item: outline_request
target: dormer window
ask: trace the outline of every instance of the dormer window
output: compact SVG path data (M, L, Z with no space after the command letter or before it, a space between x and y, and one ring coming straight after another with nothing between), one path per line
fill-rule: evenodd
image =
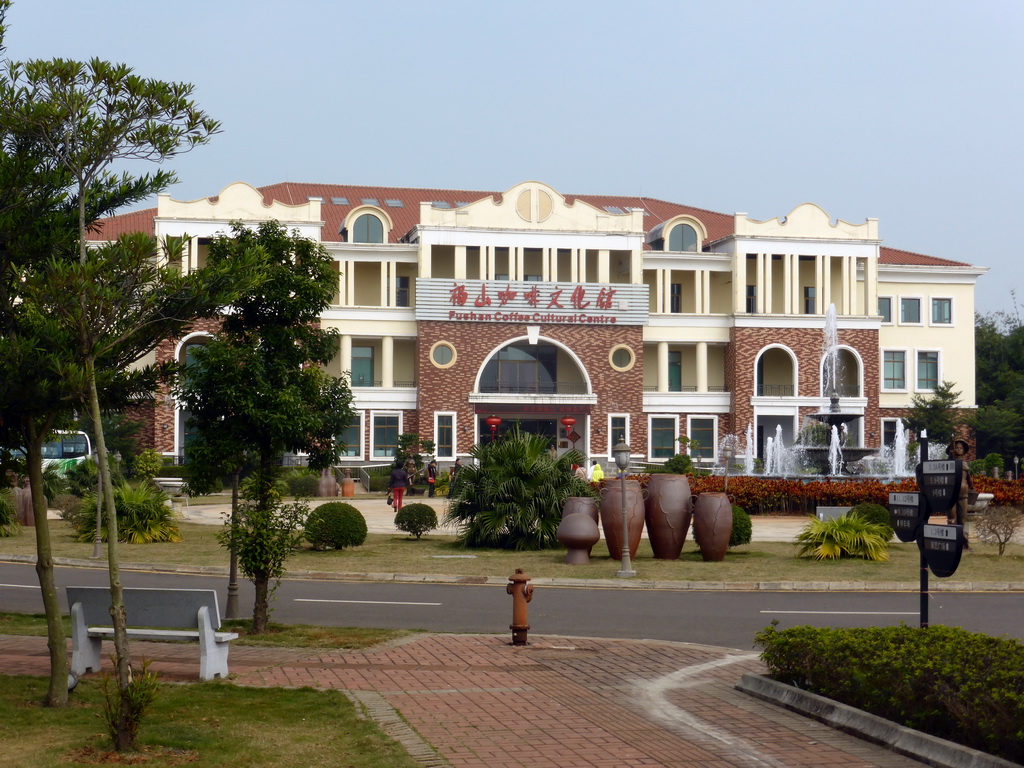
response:
M384 243L384 226L380 219L372 214L363 214L357 218L352 228L352 242L357 243Z
M677 224L670 231L668 239L668 250L674 252L693 252L698 250L698 239L696 230L690 224Z

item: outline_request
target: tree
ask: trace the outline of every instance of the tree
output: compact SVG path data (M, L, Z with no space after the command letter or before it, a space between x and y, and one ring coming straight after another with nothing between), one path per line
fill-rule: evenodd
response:
M952 382L944 381L929 395L914 395L912 399L912 408L907 412L906 420L907 426L919 435L926 429L929 441L932 445L949 444L956 435L957 429L961 422L961 417L957 406L960 401L961 393L956 391Z
M446 522L458 526L460 540L468 547L496 547L518 550L542 549L557 546L556 532L561 519L562 507L567 497L593 495L588 483L575 476L572 466L583 462L583 455L573 449L554 459L548 453L549 439L543 436L524 433L514 428L497 440L473 447L471 454L476 462L463 467L451 484Z
M214 266L247 253L262 257L266 279L234 301L214 339L194 350L192 363L179 379L177 392L196 435L187 448L187 480L193 491L208 492L219 487L220 478L231 474L236 489L239 470L249 462L255 467L245 486L246 508L240 516L236 492L225 541L256 588L252 632L265 632L269 615L270 581L279 577L275 542L287 541L287 533L272 541L263 534L269 529L280 531L291 525L294 515L282 508L275 486L278 462L283 452L306 452L312 469L324 469L336 461L342 448L336 438L354 419L348 382L331 377L321 368L335 357L339 348L337 332L319 328L319 317L333 296L336 278L331 257L322 246L271 221L251 230L239 223L232 224L232 238L219 238L210 245L209 263Z
M1005 457L1024 453L1024 328L1018 316L1005 313L994 313L987 316L978 316L976 320L976 365L978 410L966 420L976 434L978 455L998 453Z

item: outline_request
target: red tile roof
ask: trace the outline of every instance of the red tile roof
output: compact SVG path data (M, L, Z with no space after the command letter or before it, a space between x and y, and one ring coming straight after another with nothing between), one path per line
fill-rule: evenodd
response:
M305 203L311 197L322 198L321 212L325 223L321 236L324 242L338 242L342 240L340 229L346 215L366 199L376 200L376 206L387 212L394 225L388 236L388 242L398 242L419 223L419 203L424 202L445 202L452 208L488 197L500 202L503 193L487 191L404 188L284 182L259 188L267 202L277 201L292 205ZM568 204L580 199L600 209L613 206L625 211L633 207L644 210L644 228L648 232L674 216L689 215L703 223L709 233L706 242L714 242L734 233L734 219L731 215L646 197L601 195L565 195ZM152 232L156 208L150 208L113 217L99 222L95 232L89 234L92 240L112 239L124 233L140 231ZM882 247L880 253L880 263L928 266L971 266L965 263L936 258L912 252ZM401 201L401 206L393 207L386 204L387 199ZM346 205L334 204L334 199L346 199Z
M908 251L889 248L882 246L880 250L879 264L926 266L943 266L968 267L973 265L967 263L938 258Z

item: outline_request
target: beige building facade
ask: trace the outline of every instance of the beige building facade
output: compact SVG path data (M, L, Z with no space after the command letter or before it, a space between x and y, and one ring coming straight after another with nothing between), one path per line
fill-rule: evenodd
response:
M232 220L254 224L271 218L323 244L335 260L338 287L320 322L339 333L338 353L327 370L349 378L359 419L344 434L348 464L383 463L393 455L399 434L413 432L434 443L439 462L450 462L514 424L548 436L559 452L573 447L607 462L614 442L626 440L636 462L662 462L679 450L679 437L688 437L693 458L716 463L723 436L751 432L757 455L779 430L789 445L796 439L809 414L829 407L822 376L824 323L830 304L837 316L840 369L836 390L844 410L858 413L847 440L876 449L891 438L914 394L926 394L946 379L954 383L966 408L974 405L974 288L985 268L882 246L878 220L847 223L808 203L766 222L638 196L565 195L542 182L526 181L502 192L284 183L259 189L235 182L215 197L183 202L161 194L156 208L107 220L99 238L136 230L187 238L183 270L204 265L210 239L227 233ZM146 409L146 442L166 454L181 454L188 439L187 416L166 396ZM160 346L150 359L173 358L187 364L189 346L204 343L216 329L209 323Z

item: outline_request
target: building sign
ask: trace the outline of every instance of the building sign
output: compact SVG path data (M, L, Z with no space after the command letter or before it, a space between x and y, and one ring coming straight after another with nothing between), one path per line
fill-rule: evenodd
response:
M487 414L497 412L506 415L526 415L530 414L551 415L589 415L591 411L591 405L571 404L518 403L484 404L479 403L474 406L476 414Z
M894 492L889 494L890 523L898 539L902 542L906 543L916 540L919 528L924 518L919 493L898 493Z
M962 477L960 460L942 460L940 461L924 461L918 464L916 473L918 485L924 494L929 508L932 514L945 514L955 505L958 498Z
M922 525L918 544L932 573L938 577L948 577L954 575L961 559L963 548L963 528L959 525Z
M416 283L416 319L458 322L478 322L581 325L588 326L645 325L649 315L649 290L647 285L599 283L584 283L417 278Z

